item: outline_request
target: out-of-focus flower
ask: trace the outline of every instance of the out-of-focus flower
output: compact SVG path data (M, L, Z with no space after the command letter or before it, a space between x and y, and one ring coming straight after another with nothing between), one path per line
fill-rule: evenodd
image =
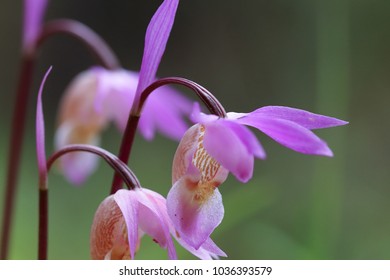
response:
M32 45L34 45L38 35L41 29L42 20L47 6L48 0L24 0L24 5L23 40L23 47L28 48Z
M173 186L168 194L167 201L168 213L180 235L187 243L196 248L202 245L222 220L224 212L221 195L217 188L226 179L228 172L232 172L239 181L246 182L252 177L253 171L254 157L264 159L266 155L264 150L255 136L245 125L255 127L272 138L279 143L295 151L306 154L332 156L332 153L327 144L310 130L343 125L347 122L297 109L278 106L269 106L260 108L250 113L228 113L226 118L201 113L198 103L196 104L192 115L193 122L198 122L187 131L179 145L173 161Z
M84 144L99 145L101 133L109 122L113 121L120 131L124 131L134 99L139 76L136 72L124 70L107 70L101 67L94 67L78 75L72 82L66 90L60 104L59 115L59 122L55 138L56 150L68 144ZM139 125L140 132L146 139L151 140L158 131L175 140L179 140L188 127L184 117L191 109L191 102L178 92L169 87L161 87L147 99ZM61 158L60 163L62 171L68 180L74 184L80 184L96 169L97 163L96 156L88 153L72 153Z
M92 226L90 243L91 249L91 257L94 259L133 259L140 246L141 237L145 234L151 236L158 245L168 251L168 257L175 260L177 257L173 241L170 233L174 234L180 244L196 256L203 259L209 259L226 255L209 239L202 248L195 250L189 246L175 234L175 231L167 214L165 199L159 194L144 188L137 188L134 190L120 190L107 198L101 203L96 212Z
M99 145L101 132L110 120L114 121L121 131L125 129L132 106L137 106L142 91L156 79L156 73L167 43L179 1L175 0L165 0L158 9L151 20L146 32L144 53L140 73L123 70L106 70L98 66L78 75L65 92L60 109L59 125L56 135L56 148L58 149L67 144L86 144ZM157 131L172 139L179 140L189 127L184 119L191 109L191 102L181 94L169 87L161 87L149 96L142 111L139 126L141 134L148 140L152 140ZM66 178L74 184L81 184L96 168L97 162L95 156L90 154L76 153L64 156L61 160L61 167Z

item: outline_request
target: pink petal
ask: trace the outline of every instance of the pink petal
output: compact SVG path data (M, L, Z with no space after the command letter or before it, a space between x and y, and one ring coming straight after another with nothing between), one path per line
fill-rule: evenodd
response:
M123 190L119 190L114 194L114 198L120 209L125 220L128 234L129 245L131 257L133 260L137 246L138 240L138 231L139 209L139 202L136 193L133 191Z
M253 119L257 116L263 116L271 118L277 118L291 121L296 123L308 129L318 129L331 127L344 125L348 123L348 122L331 117L326 116L312 113L304 110L293 108L281 106L267 106L258 109L249 114Z
M138 82L139 77L138 73L121 69L117 70L107 70L101 67L94 67L90 70L96 75L97 79L96 96L94 102L94 107L97 113L106 116L109 120L114 120L120 131L124 131L125 127L127 123L131 107L133 103L135 92Z
M136 93L137 98L142 91L151 83L153 82L156 76L156 73L162 57L173 25L176 12L179 2L179 0L165 0L158 9L152 18L146 31L144 52L141 66L139 82Z
M224 211L221 194L217 188L212 193L202 201L198 201L195 197L197 186L186 177L183 177L175 183L169 192L167 199L167 206L168 214L171 219L174 226L180 237L189 245L195 249L199 249L208 238L213 231L222 221L224 215Z
M140 131L146 140L152 140L154 137L156 131L157 131L170 138L176 140L180 140L188 128L188 124L184 120L185 117L191 109L191 101L169 87L161 87L154 91L148 98L144 107L139 124Z
M24 6L23 39L23 43L24 49L34 44L41 29L42 20L46 9L47 4L48 0L24 0Z
M240 123L255 127L263 132L282 145L295 151L306 154L310 154L328 156L334 155L325 142L308 129L294 122L282 119L276 119L272 117L247 115L249 116L247 117L236 120Z
M150 236L163 248L167 248L168 252L168 257L171 259L177 259L176 251L174 245L173 241L170 235L170 226L169 228L170 221L167 212L165 200L161 195L152 191L145 189L139 190L137 189L133 191L137 193L140 206L140 213L139 211L140 218L139 223L140 229Z
M59 159L61 169L64 175L68 181L75 185L79 185L83 184L88 177L95 171L98 165L98 157L93 154L85 152L73 152L75 153L70 153L63 156ZM55 136L55 145L58 150L65 146L69 144L75 144L71 141L75 126L73 123L65 122L57 129ZM82 143L85 144L89 144L99 146L100 139L97 134L96 136L90 139L88 143Z
M45 82L53 67L50 67L45 74L40 86L38 94L37 106L36 111L36 151L37 155L38 167L40 175L40 179L46 179L47 173L46 163L45 140L45 133L44 118L42 104L42 94Z
M253 171L254 159L252 151L248 151L248 142L243 142L241 138L243 134L239 136L230 127L235 125L229 123L227 126L228 121L219 120L219 121L207 123L204 138L204 147L208 153L224 167L235 175L237 179L243 182L247 182L252 177ZM261 154L260 149L255 153ZM246 131L244 135L249 135Z

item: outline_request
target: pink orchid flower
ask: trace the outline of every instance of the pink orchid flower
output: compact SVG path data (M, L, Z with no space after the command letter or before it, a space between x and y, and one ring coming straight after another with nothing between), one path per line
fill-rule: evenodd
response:
M151 236L158 245L168 251L168 257L171 259L177 259L176 251L174 245L171 235L174 231L173 227L167 213L165 199L159 194L144 188L137 188L133 190L120 190L107 198L101 203L96 212L92 226L90 243L91 249L91 257L94 259L134 259L136 253L140 247L141 238L144 234ZM175 235L179 243L196 256L203 259L210 259L225 255L210 239L205 242L205 245L197 250L192 248Z
M140 73L123 70L106 70L98 66L78 75L65 92L60 109L59 125L56 135L56 149L68 144L86 144L99 145L101 132L110 121L114 121L118 128L123 131L126 125L132 105L137 105L142 91L156 79L156 73L164 51L174 20L179 0L166 0L161 5L151 20L146 32L144 53ZM142 135L148 140L152 140L157 130L171 139L180 140L188 127L184 118L192 108L189 100L170 87L158 88L147 100L140 119L139 128ZM65 156L61 160L61 167L66 178L74 184L79 185L97 168L96 156L80 153Z
M348 123L338 119L307 112L303 110L279 106L269 106L260 108L250 113L228 113L226 118L201 113L198 103L196 104L192 116L193 121L197 123L187 131L177 149L173 163L173 186L167 196L168 213L172 220L174 225L178 232L186 242L195 248L202 246L203 242L208 239L213 230L221 223L224 213L221 195L217 188L221 184L226 180L229 171L239 180L246 183L253 175L254 157L265 159L265 152L256 137L245 125L255 127L279 143L295 151L306 154L328 156L333 155L327 144L310 130L344 125Z

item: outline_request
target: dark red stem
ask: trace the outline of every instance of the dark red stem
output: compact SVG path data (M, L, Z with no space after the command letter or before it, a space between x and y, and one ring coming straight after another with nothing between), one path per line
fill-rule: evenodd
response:
M11 125L11 131L9 141L9 148L6 177L4 198L2 227L1 248L1 252L0 259L7 259L8 251L9 247L10 233L12 226L13 214L15 198L17 191L17 182L19 171L23 140L28 101L28 94L32 81L32 74L35 60L33 56L24 55L22 58L20 74L19 75L19 83L16 95L16 99L14 105L13 115Z
M38 259L41 260L47 260L48 253L48 190L47 188L45 189L39 189L39 217L38 248Z

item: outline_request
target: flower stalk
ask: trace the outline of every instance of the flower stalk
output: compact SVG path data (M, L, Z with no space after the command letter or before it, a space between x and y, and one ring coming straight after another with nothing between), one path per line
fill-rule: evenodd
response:
M83 24L73 20L61 19L49 22L42 28L35 38L35 42L30 42L29 46L23 48L22 55L21 68L19 76L19 84L17 90L14 106L9 144L10 146L9 151L5 186L1 242L0 259L7 259L9 248L10 232L12 227L13 213L15 201L15 197L17 194L17 179L19 175L20 163L28 103L28 95L32 84L33 72L39 47L48 39L54 35L61 33L69 35L82 42L94 55L103 66L109 69L115 69L120 68L120 64L115 54L102 38L90 28Z

